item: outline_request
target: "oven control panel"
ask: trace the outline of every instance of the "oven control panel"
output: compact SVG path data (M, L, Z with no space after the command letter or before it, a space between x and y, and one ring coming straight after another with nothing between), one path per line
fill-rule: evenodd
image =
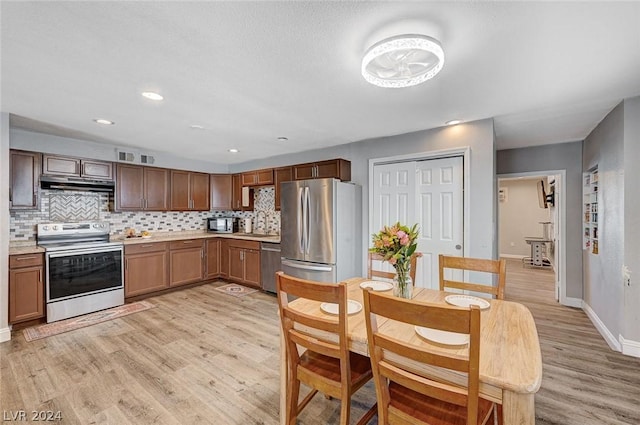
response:
M57 223L37 224L37 234L39 238L43 236L56 236L75 235L98 234L109 234L110 230L110 224L107 222L77 222L75 223Z

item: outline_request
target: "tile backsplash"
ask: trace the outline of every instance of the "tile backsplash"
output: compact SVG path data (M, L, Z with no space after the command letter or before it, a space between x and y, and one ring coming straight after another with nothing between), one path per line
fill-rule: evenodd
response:
M129 228L133 228L138 232L145 230L150 232L189 231L205 230L207 217L231 216L243 218L252 218L254 229L264 230L268 221L268 232L280 232L280 212L275 210L274 204L275 194L273 186L254 190L254 211L241 212L233 211L179 212L181 211L117 212L110 211L109 195L90 192L73 192L49 190L42 190L40 211L10 211L10 241L36 241L36 224L41 223L95 220L110 222L112 235L122 234Z

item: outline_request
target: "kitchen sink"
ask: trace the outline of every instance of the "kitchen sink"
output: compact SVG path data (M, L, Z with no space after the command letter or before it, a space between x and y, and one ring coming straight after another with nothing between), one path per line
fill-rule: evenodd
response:
M277 237L278 235L273 234L255 233L238 233L238 235L243 236L247 236L261 238L273 237Z

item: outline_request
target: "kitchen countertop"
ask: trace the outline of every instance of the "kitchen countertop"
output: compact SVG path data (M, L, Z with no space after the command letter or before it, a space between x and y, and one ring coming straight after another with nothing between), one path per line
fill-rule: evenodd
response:
M140 237L132 238L127 238L121 235L111 237L111 241L122 241L125 245L154 242L164 242L187 239L214 238L212 237L244 240L261 241L273 243L280 243L280 235L261 235L241 233L236 233L214 234L201 231L182 231L178 232L162 232L152 233L150 238L144 238ZM35 241L17 241L9 243L9 255L15 255L39 253L44 253L45 249L35 244Z

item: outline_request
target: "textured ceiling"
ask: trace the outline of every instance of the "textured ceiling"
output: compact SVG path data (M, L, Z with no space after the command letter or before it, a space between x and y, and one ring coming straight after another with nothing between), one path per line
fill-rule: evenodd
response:
M48 133L169 153L226 164L442 126L445 121L456 118L468 121L494 117L498 149L580 140L622 99L640 94L640 2L604 2L512 2L196 2L1 2L2 110L19 116L11 125ZM424 85L403 89L382 89L366 83L360 74L360 60L367 47L383 37L403 33L422 33L440 39L447 58L442 72ZM139 96L144 90L159 91L166 99L156 104ZM94 117L115 120L115 126L97 126ZM237 155L226 152L231 147L241 150ZM202 130L190 129L193 124L204 126ZM275 140L282 135L290 139L285 142Z

